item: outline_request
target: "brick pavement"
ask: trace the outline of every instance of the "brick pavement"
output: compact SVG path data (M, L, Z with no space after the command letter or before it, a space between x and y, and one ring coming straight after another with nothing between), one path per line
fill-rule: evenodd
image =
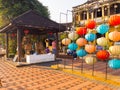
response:
M34 65L23 67L16 67L9 64L5 62L1 61L0 62L0 76L2 79L2 85L3 85L0 89L1 90L119 90L116 88L108 87L107 85L101 84L94 81L92 81L78 77L74 76L75 75L70 75L60 71L53 70L47 67L43 66Z

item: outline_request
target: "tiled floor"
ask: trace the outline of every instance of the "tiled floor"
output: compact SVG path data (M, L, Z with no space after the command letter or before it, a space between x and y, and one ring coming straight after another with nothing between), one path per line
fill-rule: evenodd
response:
M72 75L67 74L63 72L50 69L51 68L36 65L21 67L16 67L2 61L0 61L0 76L2 79L2 85L3 85L0 89L1 90L119 90L116 88L108 87L107 85L101 84L94 81L92 81L85 79Z

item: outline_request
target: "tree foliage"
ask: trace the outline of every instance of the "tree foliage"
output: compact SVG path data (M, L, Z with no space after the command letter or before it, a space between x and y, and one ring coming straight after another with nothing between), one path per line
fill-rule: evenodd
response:
M0 0L0 12L1 10L0 15L0 26L3 26L9 23L10 21L11 20L21 14L27 11L33 9L31 10L35 10L38 11L41 15L45 15L44 16L49 18L49 13L48 8L42 5L42 3L41 3L37 0Z

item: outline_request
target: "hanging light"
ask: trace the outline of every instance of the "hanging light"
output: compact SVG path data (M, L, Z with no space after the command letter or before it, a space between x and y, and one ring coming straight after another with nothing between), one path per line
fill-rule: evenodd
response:
M26 28L24 31L25 34L28 34L29 32L28 28L27 30Z

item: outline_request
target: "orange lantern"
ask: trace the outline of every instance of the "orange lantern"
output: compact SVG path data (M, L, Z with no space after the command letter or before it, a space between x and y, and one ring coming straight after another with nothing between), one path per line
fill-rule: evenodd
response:
M87 28L85 27L80 27L76 29L76 33L82 36L83 34L84 36L87 32Z
M85 45L85 48L86 52L90 53L94 53L96 50L96 46L91 44L92 45Z
M96 22L93 20L88 20L85 22L85 26L90 29L94 29L96 26Z
M109 20L109 24L112 26L115 26L120 24L120 15L114 15L110 16Z
M71 40L68 38L64 38L62 41L63 46L64 45L67 45L71 43Z
M108 36L110 40L115 41L119 41L120 39L120 32L119 32L115 30L116 31L110 32Z
M82 38L80 38L76 40L76 44L79 46L84 46L86 43L87 45L87 43L86 39Z
M113 45L115 46L111 46L110 45L109 50L112 55L120 55L120 46L118 45Z
M107 60L108 59L110 55L108 51L104 50L99 50L101 51L98 51L96 55L98 59L103 60Z

